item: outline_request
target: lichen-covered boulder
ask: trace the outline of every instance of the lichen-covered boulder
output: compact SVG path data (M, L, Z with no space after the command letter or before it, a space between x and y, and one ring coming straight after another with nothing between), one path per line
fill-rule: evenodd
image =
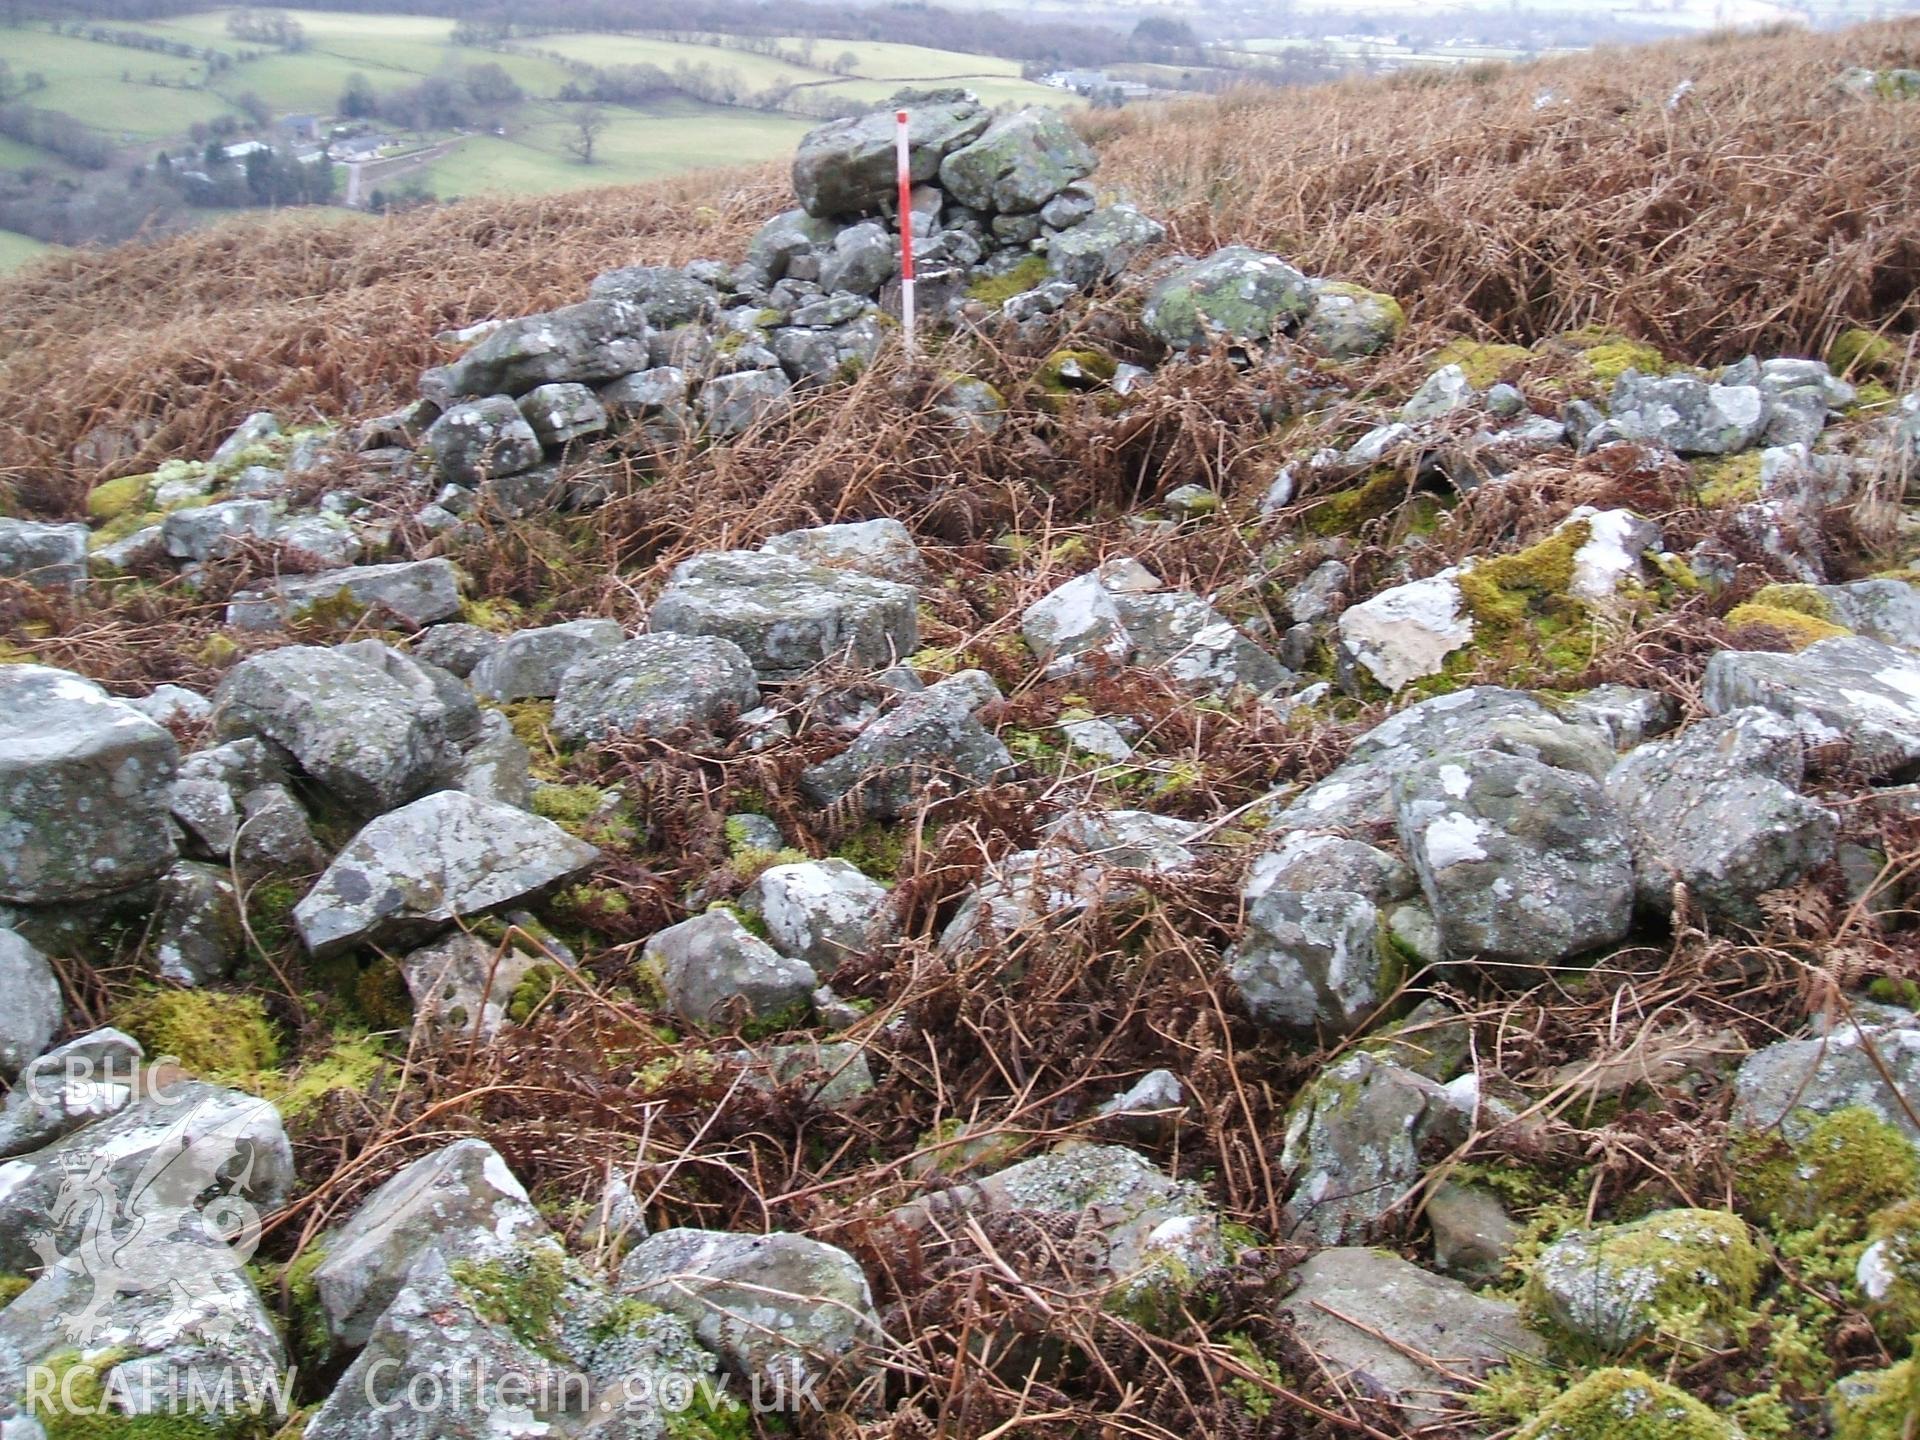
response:
M753 665L739 647L727 639L707 634L653 633L584 657L565 671L559 682L554 715L555 732L571 741L598 741L622 735L662 735L676 730L711 727L728 714L750 710L759 704L760 691Z
M1313 283L1312 307L1301 325L1301 334L1327 355L1338 360L1356 359L1378 352L1394 342L1406 326L1404 310L1392 296L1347 283L1322 280Z
M619 298L594 298L550 312L508 322L445 370L446 385L455 398L496 396L517 397L541 385L555 382L607 380L649 368L648 329L644 308Z
M1303 1089L1288 1112L1281 1164L1291 1175L1286 1205L1294 1237L1322 1246L1366 1241L1382 1219L1400 1203L1421 1177L1418 1148L1423 1122L1449 1109L1447 1095L1439 1083L1363 1050L1349 1055L1322 1071Z
M1624 756L1607 776L1605 790L1626 822L1632 843L1639 901L1647 910L1669 911L1674 883L1681 883L1708 913L1750 923L1759 921L1758 895L1792 883L1833 855L1836 821L1831 812L1798 793L1805 760L1800 732L1791 722L1764 709L1744 708L1692 725L1677 739L1644 744Z
M1826 612L1820 616L1871 639L1909 648L1920 648L1920 588L1903 579L1869 579L1842 584L1808 587L1817 606Z
M1541 1319L1582 1343L1609 1353L1622 1353L1640 1341L1720 1343L1733 1314L1752 1300L1766 1263L1746 1224L1730 1213L1700 1209L1661 1210L1635 1222L1567 1232L1539 1254L1529 1274L1525 1298Z
M610 619L588 618L516 632L493 644L473 668L468 680L477 695L496 701L555 697L559 692L563 675L576 663L611 652L627 638L619 623Z
M422 443L440 481L476 490L491 477L517 474L538 465L542 458L541 442L513 399L497 395L452 407L428 428Z
M649 615L652 631L722 637L741 648L758 674L769 680L790 679L827 660L843 661L862 668L883 668L918 649L917 592L909 586L812 564L792 556L745 551L699 554L677 566Z
M350 810L370 816L411 800L451 777L455 759L447 705L371 655L347 648L288 646L249 658L231 670L214 693L213 730L222 739L259 738L283 748L312 780Z
M55 524L0 517L0 577L21 580L38 589L75 590L86 581L90 532L83 523Z
M765 1090L805 1082L804 1091L813 1103L834 1109L874 1090L875 1082L866 1046L849 1042L803 1042L740 1052L728 1057L745 1067L744 1084Z
M681 269L662 266L629 266L602 273L589 284L588 298L618 300L639 307L649 328L658 331L706 319L719 307L719 295L713 286Z
M856 1261L841 1249L791 1233L755 1235L677 1228L647 1237L622 1261L616 1286L619 1294L657 1306L683 1319L703 1345L719 1354L731 1370L765 1385L793 1383L796 1375L824 1377L848 1364L861 1371L860 1351L884 1340L866 1277Z
M837 120L809 131L801 140L792 163L792 184L807 217L821 218L849 217L870 213L894 196L896 189L896 120L890 109ZM945 156L976 139L987 129L992 117L975 101L958 97L908 108L909 172L916 183L934 179ZM758 237L755 244L764 252L770 245Z
M1200 596L1184 591L1152 593L1118 593L1112 597L1131 647L1131 664L1160 671L1187 690L1217 696L1238 688L1259 692L1276 690L1292 677L1289 672Z
M794 1020L806 1014L819 978L805 961L784 955L748 930L734 914L724 909L715 909L655 933L645 942L640 965L658 983L667 1007L682 1019L701 1026L716 1023L735 1015L746 1021Z
M1242 892L1248 933L1227 953L1228 972L1256 1020L1304 1037L1334 1038L1353 1033L1392 992L1400 965L1388 941L1382 908L1411 897L1418 888L1413 872L1396 859L1358 841L1302 832L1286 836L1279 850L1257 862Z
M1649 376L1630 369L1615 382L1609 398L1609 428L1614 437L1659 444L1684 455L1717 455L1735 453L1758 442L1770 416L1768 398L1758 386L1714 384L1691 376Z
M1412 681L1441 673L1447 656L1472 643L1476 629L1457 582L1456 571L1449 569L1433 576L1390 587L1364 601L1348 606L1335 621L1340 643L1358 664L1391 692L1396 692Z
M161 527L161 538L168 555L179 560L203 561L229 555L246 541L271 537L277 529L275 504L263 499L235 499L208 505L177 510L168 514Z
M547 1227L522 1186L495 1149L482 1140L465 1138L410 1163L375 1190L345 1222L314 1240L323 1255L311 1276L332 1340L354 1350L366 1344L381 1313L392 1303L421 1254L432 1250L448 1262L496 1257L547 1233Z
M1913 652L1859 636L1824 639L1794 654L1722 650L1709 659L1701 694L1709 710L1718 715L1744 706L1760 706L1780 714L1797 726L1809 747L1845 743L1855 763L1875 775L1903 781L1920 775L1920 659Z
M30 1286L0 1311L0 1390L10 1396L39 1395L33 1407L57 1435L85 1434L96 1427L134 1433L154 1422L186 1434L218 1434L244 1421L249 1398L271 1410L288 1360L279 1334L243 1268L246 1256L208 1232L199 1212L147 1206L128 1237L100 1252L90 1247L53 1257ZM97 1411L81 1379L89 1373L118 1407ZM22 1420L11 1408L6 1427L10 1439ZM57 1374L65 1384L44 1385L48 1376ZM37 1424L24 1435L46 1434Z
M1297 1284L1279 1308L1292 1322L1292 1333L1325 1368L1373 1397L1385 1400L1410 1430L1464 1419L1465 1395L1458 1392L1462 1381L1480 1378L1499 1366L1544 1355L1544 1343L1524 1327L1514 1304L1478 1296L1461 1283L1436 1276L1391 1253L1356 1247L1336 1247L1315 1253L1294 1273Z
M868 724L847 750L802 772L799 783L802 794L815 804L830 805L857 790L866 813L882 818L895 818L907 812L927 782L937 779L954 791L988 783L1013 766L1013 758L1001 741L983 726L974 713L1000 696L997 687L983 671L962 671L920 692L903 696L891 710Z
M1130 205L1120 204L1096 210L1090 216L1053 236L1048 244L1048 265L1052 276L1087 290L1121 275L1141 252L1165 240L1165 228Z
M912 1232L953 1231L967 1216L1020 1214L1077 1221L1077 1234L1069 1258L1078 1280L1112 1293L1127 1310L1166 1292L1183 1290L1197 1278L1223 1265L1228 1257L1218 1218L1197 1186L1171 1178L1138 1153L1124 1146L1066 1142L1045 1154L999 1170L971 1183L937 1193L894 1211L888 1220Z
M1276 256L1242 246L1230 246L1206 258L1183 265L1161 280L1150 293L1141 319L1150 333L1172 348L1182 351L1220 341L1263 341L1284 332L1310 313L1314 299L1313 285L1304 274Z
M212 1084L176 1079L160 1088L145 1084L140 1099L38 1150L0 1165L0 1268L17 1275L48 1263L42 1247L49 1239L62 1254L72 1254L84 1226L94 1217L93 1207L57 1203L76 1174L87 1178L89 1189L117 1216L159 1216L200 1206L216 1195L231 1195L266 1212L284 1200L295 1178L290 1144L276 1108L265 1100Z
M348 843L292 913L303 942L314 958L324 958L362 944L394 945L423 940L458 918L479 915L523 901L583 872L599 858L599 851L543 818L454 791L442 791L416 800L371 821Z
M171 734L131 706L69 671L29 664L0 665L0 901L35 905L86 898L132 887L166 870L176 849L166 815L179 752Z
M843 228L835 237L831 249L822 259L818 284L830 295L871 296L898 272L897 242L883 225L876 222L863 222Z
M785 278L796 260L804 260L815 267L811 273L817 274L817 253L829 249L840 226L831 219L811 215L802 209L782 213L765 222L750 240L747 249L747 269L769 286ZM886 162L891 176L892 146L889 140Z
M1134 647L1117 604L1119 595L1156 592L1161 580L1136 561L1119 558L1065 582L1028 606L1021 616L1022 636L1035 655L1054 661L1057 670L1084 656L1104 655L1116 664L1124 662Z
M1428 760L1400 777L1393 794L1400 838L1438 925L1448 956L1489 966L1549 964L1620 940L1631 926L1635 881L1625 826L1597 783L1585 776L1519 755L1473 749Z
M1683 1390L1640 1370L1609 1368L1592 1373L1555 1398L1516 1433L1514 1440L1675 1440L1742 1440L1743 1433L1735 1424Z
M938 167L941 187L961 204L985 213L1022 214L1037 211L1071 184L1094 171L1097 158L1058 112L1048 109L1027 109L995 119L978 138L949 152Z
M830 569L847 570L903 584L915 584L924 576L925 563L909 529L896 519L882 518L867 521L838 523L785 532L771 537L761 545L762 552L790 556Z
M44 954L11 929L0 928L0 1019L0 1077L10 1080L45 1051L50 1041L63 1022L64 1006L59 984Z
M740 897L741 907L762 920L773 945L783 953L806 962L820 976L829 976L843 959L864 953L881 938L876 932L889 903L889 891L843 859L830 859L775 865L762 872Z
M281 575L265 586L237 593L228 604L227 623L241 630L270 630L292 621L329 624L336 629L347 629L366 620L416 630L459 615L461 603L461 578L449 560L434 558L342 568L309 575Z

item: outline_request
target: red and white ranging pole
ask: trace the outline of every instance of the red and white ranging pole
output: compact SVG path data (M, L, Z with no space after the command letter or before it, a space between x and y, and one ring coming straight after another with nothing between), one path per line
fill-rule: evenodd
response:
M908 354L915 350L915 277L913 239L913 214L911 204L912 179L910 169L908 112L904 109L896 112L897 127L896 146L898 185L898 211L901 245L901 292L903 339Z

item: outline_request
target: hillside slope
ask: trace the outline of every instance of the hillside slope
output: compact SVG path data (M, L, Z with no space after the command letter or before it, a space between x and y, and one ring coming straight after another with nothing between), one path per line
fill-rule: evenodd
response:
M885 118L815 137L803 164L589 197L476 204L338 230L295 223L50 262L0 294L0 1071L23 1076L1 1112L0 1399L28 1363L99 1389L205 1362L293 1387L295 1423L229 1414L217 1440L397 1440L498 1429L485 1401L434 1387L425 1420L380 1401L478 1361L585 1384L593 1405L529 1401L556 1440L928 1440L934 1436L1306 1440L1911 1440L1920 1405L1920 373L1914 354L1920 22L1819 37L1779 34L1101 118L1099 162L1059 118L944 101L921 112L928 241L965 274L926 291L926 352L904 354L887 295ZM183 1143L162 1101L182 1070L229 1154L194 1156L187 1211L215 1190L238 1232L168 1234L126 1284L75 1294L98 1239ZM44 1074L143 1057L142 1085L41 1093ZM774 1418L742 1404L775 1376L809 1381ZM54 1440L100 1429L28 1392ZM102 1311L118 1344L80 1352L72 1330Z

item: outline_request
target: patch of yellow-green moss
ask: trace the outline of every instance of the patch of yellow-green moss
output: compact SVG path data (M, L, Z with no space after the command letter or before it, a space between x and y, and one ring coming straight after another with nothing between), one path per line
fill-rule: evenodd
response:
M509 634L523 626L525 613L520 603L504 597L464 598L460 605L460 618L464 622L497 634Z
M319 630L349 630L360 624L370 613L372 607L354 596L349 587L343 585L330 594L321 595L293 609L288 616L288 625Z
M1842 331L1830 345L1826 357L1827 364L1836 374L1845 375L1849 373L1891 375L1896 373L1904 357L1904 349L1889 338L1870 330L1854 327Z
M1815 1119L1800 1142L1790 1145L1776 1133L1745 1134L1734 1141L1736 1190L1744 1210L1772 1230L1801 1229L1823 1219L1846 1219L1859 1225L1876 1212L1920 1190L1920 1157L1901 1131L1865 1106L1849 1106Z
M988 305L999 306L1015 296L1026 292L1046 283L1049 277L1049 263L1046 257L1037 254L1025 257L1001 275L976 280L967 289L968 298Z
M608 806L609 797L606 791L589 784L542 783L534 787L529 801L533 813L551 821L576 834L591 821L602 815Z
M194 653L194 657L203 664L214 667L224 667L240 654L240 646L228 636L218 632L211 633Z
M756 1433L754 1419L747 1405L715 1386L695 1384L688 1404L683 1409L663 1411L664 1432L668 1440L752 1440Z
M1408 477L1390 466L1373 470L1359 485L1333 493L1316 502L1306 515L1306 526L1318 535L1352 535L1363 525L1389 513L1408 499L1411 487Z
M1474 621L1474 645L1448 657L1447 676L1454 676L1488 651L1506 652L1511 660L1544 669L1547 679L1575 677L1591 663L1595 644L1588 607L1570 592L1576 554L1590 537L1590 526L1583 520L1564 526L1549 537L1522 551L1477 562L1455 578L1464 606Z
M537 1353L565 1360L556 1348L555 1328L569 1285L565 1255L556 1245L530 1242L503 1256L485 1261L458 1260L448 1270L479 1314L504 1328Z
M96 553L143 530L160 524L165 518L163 513L136 507L125 510L102 523L87 539L89 553Z
M110 521L131 511L138 512L146 510L153 490L153 476L148 474L122 477L95 485L88 493L86 503L87 512L94 520L102 522Z
M868 821L840 841L833 853L852 864L870 878L887 884L894 881L906 857L910 839L906 825L890 826L878 821Z
M1801 611L1750 601L1734 607L1725 617L1727 626L1734 631L1752 627L1762 627L1783 635L1796 651L1822 640L1852 634L1848 628L1807 614Z
M238 1082L255 1078L278 1067L282 1056L279 1034L259 997L205 989L149 990L130 998L111 1013L111 1023L139 1041L149 1058L173 1055L184 1069L205 1078Z
M10 1304L28 1289L33 1282L28 1276L10 1273L0 1273L0 1309Z
M1739 1440L1730 1423L1693 1396L1642 1371L1620 1368L1598 1370L1565 1391L1518 1431L1513 1440Z
M1908 1358L1885 1369L1853 1375L1834 1388L1830 1403L1832 1440L1913 1440L1920 1431L1920 1359Z
M1427 359L1430 372L1457 364L1464 372L1469 383L1477 389L1484 390L1514 374L1533 360L1533 352L1521 345L1483 342L1461 337L1446 343Z
M37 1386L31 1386L24 1398L27 1410L41 1425L47 1440L268 1440L280 1433L287 1418L265 1408L257 1413L236 1409L218 1413L196 1413L183 1407L177 1413L165 1409L147 1414L125 1414L112 1404L109 1376L114 1368L131 1357L130 1351L115 1349L83 1355L70 1350L48 1358ZM236 1404L242 1386L234 1386Z
M315 1240L288 1263L257 1262L256 1287L269 1311L284 1317L283 1328L295 1361L303 1367L322 1368L332 1359L333 1340L319 1296L315 1276L328 1255L325 1245Z
M1601 386L1610 386L1630 369L1644 375L1663 375L1675 368L1658 349L1644 342L1637 341L1604 327L1590 326L1558 336L1558 341L1580 353L1592 379Z
M1113 357L1100 351L1083 348L1063 348L1050 353L1036 371L1033 380L1050 400L1057 401L1110 381L1117 372L1117 363ZM1069 376L1069 369L1078 369L1078 376Z
M528 751L531 776L540 781L560 783L565 779L563 766L564 750L553 733L554 702L542 699L523 699L498 705L497 709L506 719L511 730Z
M303 1062L288 1074L268 1076L261 1087L262 1096L274 1102L285 1120L293 1123L316 1110L330 1095L341 1092L358 1096L365 1094L386 1065L386 1046L378 1037L362 1035L339 1039L325 1052Z
M1697 500L1703 507L1716 508L1749 502L1760 498L1761 456L1760 451L1749 451L1730 456L1697 458L1690 463Z
M506 1006L507 1019L516 1024L525 1024L560 992L565 976L559 967L549 964L534 964L517 982Z

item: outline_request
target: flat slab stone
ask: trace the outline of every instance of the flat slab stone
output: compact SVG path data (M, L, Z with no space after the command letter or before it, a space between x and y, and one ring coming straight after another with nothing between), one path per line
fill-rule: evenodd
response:
M452 790L429 795L371 821L350 841L292 913L304 944L317 959L361 945L423 940L458 917L481 914L523 900L588 869L601 852L541 817Z
M317 574L279 577L269 586L236 594L228 605L227 623L242 630L271 630L296 620L330 618L343 629L364 618L416 630L459 615L461 600L458 574L449 560L435 559L343 568Z
M1546 1353L1544 1342L1521 1325L1515 1305L1479 1297L1462 1284L1433 1274L1394 1255L1367 1248L1341 1246L1312 1255L1297 1271L1298 1286L1279 1308L1292 1319L1295 1334L1326 1366L1338 1383L1396 1406L1409 1430L1463 1416L1456 1383L1449 1375L1482 1376L1495 1367ZM1432 1357L1432 1365L1415 1357Z
M1876 776L1905 781L1920 776L1920 657L1908 650L1861 637L1839 637L1818 642L1795 654L1719 651L1708 662L1701 693L1708 708L1717 715L1751 704L1772 710L1795 723L1809 747L1841 743L1850 747L1852 758Z
M912 587L865 575L828 569L791 556L732 550L695 556L676 567L648 617L653 632L716 636L736 644L762 678L789 679L825 661L839 660L864 668L881 668L918 649L917 593Z
M572 742L598 741L620 735L662 735L676 730L711 728L727 714L751 710L759 704L760 692L754 666L739 646L719 635L662 633L645 635L575 662L560 678L554 714L555 731Z

